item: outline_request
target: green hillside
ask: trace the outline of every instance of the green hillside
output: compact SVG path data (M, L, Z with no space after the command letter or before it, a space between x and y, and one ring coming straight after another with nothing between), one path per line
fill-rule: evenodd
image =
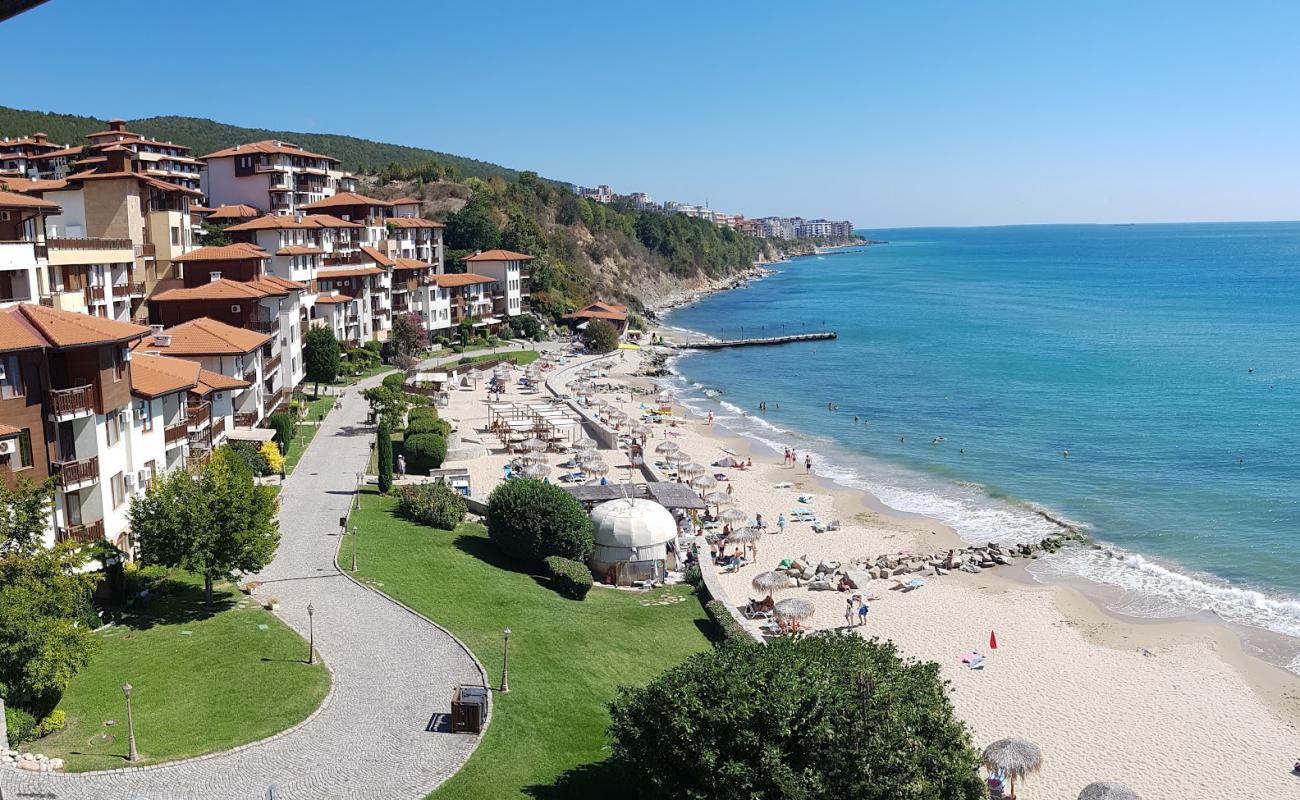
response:
M195 117L161 116L128 121L128 129L160 140L171 141L191 147L197 156L236 144L269 139L288 141L341 160L345 169L357 172L372 172L393 163L407 167L434 161L454 168L464 177L495 178L512 181L518 177L518 171L491 163L421 148L377 142L352 136L246 128ZM0 136L18 137L41 131L47 133L52 141L63 144L83 144L85 134L106 129L108 121L92 117L23 110L0 106Z

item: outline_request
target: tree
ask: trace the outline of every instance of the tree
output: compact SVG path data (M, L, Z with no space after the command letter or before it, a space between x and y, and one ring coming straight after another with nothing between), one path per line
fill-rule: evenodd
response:
M275 519L277 503L274 487L254 485L252 468L226 445L215 450L211 459L197 477L184 470L175 470L151 485L144 496L134 499L127 514L144 563L183 568L204 577L206 605L211 606L214 581L229 579L235 571L247 573L262 569L273 558L280 536Z
M386 494L391 490L393 482L393 451L392 432L386 420L380 422L377 432L377 450L378 486L381 492Z
M892 643L830 632L803 638L782 638L765 645L738 641L696 655L639 689L622 689L610 705L613 754L642 778L641 793L658 798L778 798L894 800L976 800L987 795L979 774L979 759L964 724L956 719L937 664L902 660ZM673 746L689 740L692 747Z
M406 413L413 403L412 398L421 399L417 396L408 395L401 388L387 385L382 385L365 390L363 395L370 405L371 410L381 424L386 422L390 430L396 430L402 427Z
M447 440L443 435L436 433L421 433L404 438L403 451L408 471L412 473L422 473L427 474L430 470L440 468L445 459L447 452Z
M447 218L444 233L445 248L471 251L493 249L500 245L501 232L492 218L489 203L483 194L476 192L462 209Z
M398 315L394 317L388 340L392 347L396 356L414 356L424 352L428 348L429 338L422 319L419 314L411 312Z
M338 341L330 329L322 327L314 327L309 330L304 341L304 363L306 379L316 384L316 394L320 395L319 383L331 383L338 378L340 364L340 349Z
M13 488L0 481L0 554L20 550L27 550L39 546L46 530L53 504L54 483L52 477L41 484L36 484L25 477L19 477Z
M594 535L591 520L579 501L558 486L531 479L517 479L498 484L489 496L487 524L490 539L505 553L511 557L539 562L549 556L556 555L576 561L586 561L594 549Z
M619 337L618 332L611 323L602 319L593 319L588 322L581 336L583 342L589 351L595 353L607 353L617 349Z
M512 319L512 325L517 333L523 337L535 341L540 341L543 333L542 323L536 317L531 314L523 314Z
M268 417L268 425L275 430L275 440L279 445L282 452L287 452L290 444L294 437L296 430L296 422L294 416L285 412L277 412Z

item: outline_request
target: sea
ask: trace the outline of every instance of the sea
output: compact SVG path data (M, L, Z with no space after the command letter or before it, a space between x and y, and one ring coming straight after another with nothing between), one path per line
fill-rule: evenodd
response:
M773 265L774 273L738 289L716 293L667 313L665 323L699 338L739 338L831 330L836 340L689 352L671 359L672 384L688 407L778 451L787 446L812 454L816 473L867 492L894 509L937 517L970 542L1022 542L1076 528L1101 547L1073 546L1031 565L1039 579L1066 578L1109 588L1112 610L1137 617L1166 618L1201 613L1249 628L1300 638L1300 223L1077 225L865 230L860 235L883 243L834 250Z

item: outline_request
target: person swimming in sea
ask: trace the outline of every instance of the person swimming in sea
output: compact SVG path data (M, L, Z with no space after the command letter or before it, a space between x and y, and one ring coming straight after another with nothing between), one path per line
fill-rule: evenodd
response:
M1067 449L1062 449L1063 457L1068 459L1069 455L1069 450Z

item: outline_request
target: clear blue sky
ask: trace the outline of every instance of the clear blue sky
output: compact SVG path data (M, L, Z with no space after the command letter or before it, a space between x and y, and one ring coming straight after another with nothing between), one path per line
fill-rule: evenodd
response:
M55 0L0 26L0 42L9 63L32 65L6 82L0 104L106 116L195 115L249 126L342 133L445 150L584 184L603 183L753 216L777 214L847 218L864 227L1054 222L1294 219L1300 216L1300 46L1300 4L1197 2L947 2L658 3L470 2L134 2L127 5L76 0Z

